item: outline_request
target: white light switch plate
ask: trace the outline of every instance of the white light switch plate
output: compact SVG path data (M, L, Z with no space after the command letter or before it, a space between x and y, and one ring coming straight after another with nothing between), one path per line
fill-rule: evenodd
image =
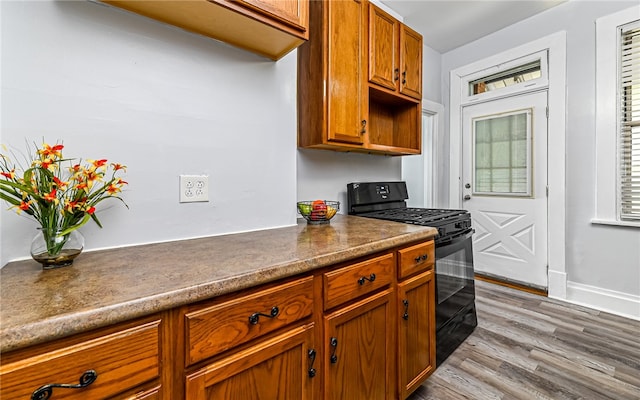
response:
M179 179L180 195L180 203L195 202L209 202L209 190L208 175L180 175Z

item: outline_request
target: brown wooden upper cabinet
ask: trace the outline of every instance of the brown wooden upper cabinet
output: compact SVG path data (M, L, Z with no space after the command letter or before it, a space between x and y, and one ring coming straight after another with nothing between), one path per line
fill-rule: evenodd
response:
M366 26L366 2L357 0L344 1L310 1L310 40L298 49L298 84L299 146L317 148L351 151L363 148L366 142L368 111L368 100L366 74L366 43L363 33Z
M342 1L311 1L309 15L309 40L298 49L298 146L302 148L328 149L338 151L350 151L390 155L421 154L421 115L422 37L364 0L347 0Z
M306 41L309 36L309 0L195 0L181 1L177 0L155 1L125 0L102 0L102 2L196 33L216 39L275 60L279 59Z
M422 98L422 36L373 4L369 4L369 81L395 92L403 94L418 99Z

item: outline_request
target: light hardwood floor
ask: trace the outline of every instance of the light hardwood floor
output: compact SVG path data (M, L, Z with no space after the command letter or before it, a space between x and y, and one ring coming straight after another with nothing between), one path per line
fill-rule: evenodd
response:
M640 400L640 321L628 319L595 310L476 280L478 326L472 334L432 375L409 399L413 400L486 399L585 399L591 400L610 399Z

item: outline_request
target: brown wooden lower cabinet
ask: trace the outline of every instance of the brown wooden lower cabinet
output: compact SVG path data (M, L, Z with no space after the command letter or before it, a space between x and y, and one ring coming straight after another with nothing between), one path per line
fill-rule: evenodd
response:
M316 356L310 357L310 353L313 349L313 323L295 328L273 338L261 341L252 346L210 364L186 376L186 398L190 400L255 399L309 400L313 399L312 382L316 375L309 373Z
M392 290L387 289L329 314L325 317L325 373L325 399L364 400L390 400L395 398L394 391L393 372L395 355L393 326Z
M86 371L95 371L97 379L83 388L73 389L50 386L54 399L198 400L268 399L297 400L371 400L404 399L422 383L435 368L435 302L432 241L425 241L389 250L272 283L169 310L165 312L39 345L2 354L0 369L0 399L30 399L38 389L54 384L77 384Z
M435 288L434 271L430 270L408 279L398 284L398 301L399 309L397 315L401 316L398 322L398 375L400 398L404 399L419 387L422 382L435 370L435 304L434 292Z

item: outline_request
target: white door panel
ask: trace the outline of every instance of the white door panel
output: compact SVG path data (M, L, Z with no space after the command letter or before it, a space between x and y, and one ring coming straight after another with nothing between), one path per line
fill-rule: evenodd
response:
M477 272L539 287L547 288L547 120L546 115L547 91L515 96L466 107L463 111L463 206L471 212L474 233L474 267Z

